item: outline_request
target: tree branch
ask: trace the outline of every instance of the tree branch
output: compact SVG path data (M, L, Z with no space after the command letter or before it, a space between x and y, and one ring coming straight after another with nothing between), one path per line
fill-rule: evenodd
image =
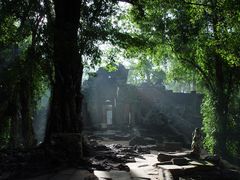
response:
M211 79L198 64L193 61L190 60L186 58L184 58L179 55L175 51L171 44L169 44L172 50L177 56L177 58L181 60L183 62L187 63L197 70L203 77L204 79L207 83L206 83L209 88L213 91L214 91L214 87L211 82L210 79L211 81Z
M214 88L210 80L212 79L204 72L204 71L199 65L192 61L185 58L185 59L181 57L180 58L189 64L194 68L202 75L204 79L207 83L206 83L213 92L214 90Z

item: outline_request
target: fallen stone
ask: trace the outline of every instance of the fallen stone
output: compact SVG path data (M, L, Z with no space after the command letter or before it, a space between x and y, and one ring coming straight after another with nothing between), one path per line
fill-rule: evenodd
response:
M178 165L187 165L188 164L188 160L185 158L172 158L171 162L173 163L171 164Z
M122 164L120 164L116 166L115 165L115 169L122 171L126 171L129 172L130 170L130 169L127 165L120 163Z
M161 152L159 153L157 158L159 162L160 160L160 162L167 161L171 161L171 159L176 158L186 158L191 157L191 152L189 151L185 151L187 152L177 153L171 153Z
M113 170L111 171L94 171L95 176L96 176L100 179L115 180L131 180L131 178L128 172L122 171Z
M190 159L189 164L200 166L209 166L213 167L216 166L212 163L207 161L201 160L202 161L198 160L191 160Z

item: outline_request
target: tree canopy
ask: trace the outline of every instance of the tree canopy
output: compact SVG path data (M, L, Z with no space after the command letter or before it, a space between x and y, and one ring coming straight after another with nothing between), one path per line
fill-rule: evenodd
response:
M235 0L215 0L207 1L185 0L181 1L173 0L154 0L150 1L144 0L75 0L71 1L59 0L50 1L46 0L31 1L11 0L1 0L0 5L0 65L1 81L0 136L15 148L21 143L26 147L33 146L34 138L32 127L32 121L38 100L46 87L51 88L51 101L46 133L46 142L50 142L51 137L58 133L81 133L81 105L82 99L81 88L83 68L89 66L93 66L101 61L102 56L99 45L105 42L126 50L126 58L135 57L140 61L135 67L144 81L155 83L165 80L171 82L179 82L189 83L190 89L199 91L205 94L205 98L202 109L205 135L205 144L208 149L223 156L231 155L238 152L240 148L238 129L240 125L239 112L236 112L240 105L239 101L240 73L240 51L239 47L240 39L240 21L239 3ZM119 16L119 1L131 3L129 11L125 11Z
M231 150L226 148L228 143L234 141L232 133L233 124L239 124L239 118L233 118L230 111L233 107L234 102L239 101L235 98L239 93L240 62L239 51L239 8L235 1L180 1L167 1L155 0L150 2L144 1L138 1L139 6L131 8L131 19L141 31L140 33L147 37L153 42L151 46L147 48L148 52L155 61L167 60L172 70L171 74L177 78L182 76L190 81L197 81L202 90L205 95L205 100L203 108L204 126L204 131L206 134L206 146L213 151L225 156ZM235 139L235 145L238 144L237 139ZM212 110L213 114L209 114ZM142 52L142 49L137 52Z

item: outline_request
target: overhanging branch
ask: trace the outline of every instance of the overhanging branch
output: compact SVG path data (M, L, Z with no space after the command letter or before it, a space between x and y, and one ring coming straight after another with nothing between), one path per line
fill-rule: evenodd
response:
M182 56L177 56L177 58L183 62L188 64L198 71L205 81L208 87L213 91L214 91L214 87L212 83L211 84L211 79L199 65L193 61L190 60L186 58L180 57ZM173 52L175 52L174 48L169 44ZM175 53L176 55L178 54L176 53Z
M197 70L203 77L206 82L206 83L213 92L214 90L214 88L210 80L212 79L204 72L204 71L199 65L192 61L185 58L179 57L180 58Z

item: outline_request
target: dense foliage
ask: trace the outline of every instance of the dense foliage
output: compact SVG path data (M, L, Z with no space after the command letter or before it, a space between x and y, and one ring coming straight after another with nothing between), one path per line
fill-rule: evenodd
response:
M172 0L168 1L155 0L149 1L138 1L138 6L132 8L131 14L132 20L141 30L142 35L152 40L151 53L153 58L159 61L166 59L166 53L170 69L174 70L170 73L177 78L182 77L186 80L198 85L198 89L202 91L205 95L202 112L204 119L204 125L203 129L206 134L205 143L209 150L224 156L231 154L236 151L239 145L238 140L239 135L236 131L239 124L239 116L231 110L239 107L238 99L236 97L239 92L240 63L239 50L239 5L234 1L179 1ZM236 133L233 136L232 132Z
M220 154L222 156L239 155L240 144L238 140L240 136L238 129L240 125L239 104L240 70L239 44L240 20L239 5L235 0L215 0L207 1L185 0L181 1L173 0L128 0L121 0L132 4L129 12L123 11L119 17L118 0L98 0L72 1L56 0L52 1L44 0L33 1L3 0L0 3L0 89L1 93L0 100L0 129L1 145L6 144L16 147L22 146L29 147L34 144L34 138L32 123L38 100L47 86L51 89L51 106L48 121L47 135L49 138L51 133L74 132L80 132L81 126L81 103L82 99L81 90L82 75L84 66L93 66L101 60L100 44L105 42L127 50L126 57L134 56L140 61L133 66L139 71L132 72L135 76L146 82L163 84L163 80L170 85L175 85L180 82L185 84L184 87L189 86L189 90L198 90L205 94L204 102L202 106L202 112L204 120L205 145L211 152ZM133 79L134 83L139 84L138 78ZM110 64L115 59L110 57ZM111 52L110 55L118 52Z
M74 128L79 129L81 118L81 92L80 94L83 63L85 67L90 66L100 62L100 55L99 44L105 42L111 43L127 39L131 40L127 34L119 32L118 28L112 22L112 16L116 15L117 7L117 1L91 1L93 0L71 2L42 0L36 1L0 1L0 7L1 23L0 27L1 73L1 129L1 136L3 140L0 144L8 144L15 148L20 146L27 147L34 145L34 137L32 124L38 101L46 88L47 87L51 89L51 102L47 132L56 131L72 131ZM63 129L56 130L49 128L53 123L55 127L62 127ZM68 124L71 124L68 130Z
M37 3L33 4L31 3L2 1L0 8L0 17L2 22L0 27L1 35L0 39L1 71L1 92L2 96L1 101L1 124L8 124L8 126L5 125L1 126L1 133L6 134L2 137L8 137L1 141L1 145L8 143L11 147L15 148L20 146L29 147L35 143L32 125L32 121L34 116L38 101L47 84L46 71L47 62L43 55L43 40L41 36L43 34L42 30L45 25L43 21L43 6ZM13 3L17 3L18 7Z

